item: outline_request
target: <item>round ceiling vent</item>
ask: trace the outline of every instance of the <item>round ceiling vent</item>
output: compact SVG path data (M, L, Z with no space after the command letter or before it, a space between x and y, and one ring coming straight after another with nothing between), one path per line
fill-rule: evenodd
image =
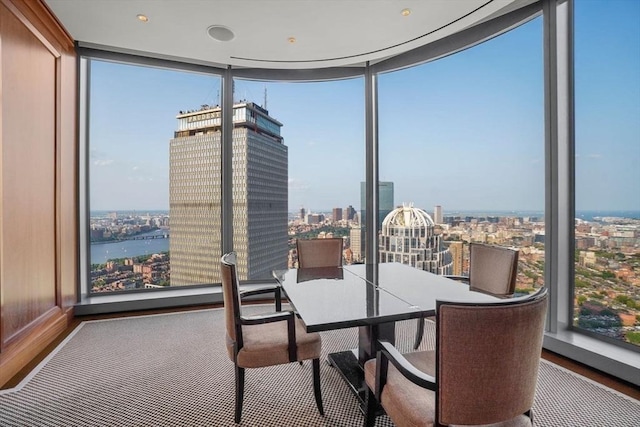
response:
M234 39L235 35L229 28L219 25L211 25L207 30L210 37L217 41L225 42L230 41Z

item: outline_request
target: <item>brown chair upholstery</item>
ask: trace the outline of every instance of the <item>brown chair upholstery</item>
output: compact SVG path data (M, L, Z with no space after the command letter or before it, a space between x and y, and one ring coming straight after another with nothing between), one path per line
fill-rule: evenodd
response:
M365 363L365 380L368 386L365 426L373 426L378 401L396 426L487 425L498 427L533 425L532 409L535 394L547 306L547 292L545 287L534 294L490 303L479 304L448 302L438 302L436 312L436 350L401 354L388 342L379 342L377 357Z
M312 359L314 395L319 412L324 415L321 395L319 369L320 371L319 359L321 351L321 339L319 333L307 333L303 324L292 311L281 311L281 288L276 286L239 293L236 266L236 253L228 253L221 258L222 285L224 302L226 327L226 345L229 357L235 364L236 391L235 422L240 423L243 399L245 368L256 368ZM241 298L247 296L274 292L275 300L275 312L245 317L241 313Z
M468 282L471 290L479 291L501 296L510 296L514 293L516 283L519 251L503 247L474 243L470 243L470 265Z
M467 282L471 290L488 293L497 296L508 297L514 294L516 282L519 251L503 247L496 246L477 243L471 243L469 248L470 253L469 276L446 276L455 280L459 280ZM424 332L424 326L423 319L418 319L416 336L414 344L414 349L418 348L422 340ZM430 320L436 320L433 318L427 318Z
M296 243L298 259L298 268L331 267L342 266L343 248L343 238L327 238L325 239L311 239L305 240L301 239L297 239Z

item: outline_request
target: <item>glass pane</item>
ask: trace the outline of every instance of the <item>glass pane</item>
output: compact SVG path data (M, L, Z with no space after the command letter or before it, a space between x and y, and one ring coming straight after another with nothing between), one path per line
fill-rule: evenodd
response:
M469 266L468 243L479 242L519 249L517 292L528 292L544 284L544 137L542 51L542 20L538 18L507 33L464 51L433 62L379 76L380 181L393 183L395 211L384 219L380 233L380 262L398 261L438 274L468 275Z
M573 323L579 330L620 343L625 342L640 346L640 85L640 2L623 0L595 0L575 3L575 106L576 112L575 245L574 312Z
M220 220L219 185L220 156L214 142L205 136L209 128L196 127L201 114L215 114L209 105L218 103L220 78L162 69L91 60L89 169L90 215L90 292L106 292L212 283L217 266L211 262L212 249L219 253Z
M241 280L249 280L271 278L271 270L297 266L296 238L344 237L345 262L353 262L352 249L354 236L359 237L358 218L357 214L360 185L364 175L364 92L362 78L342 81L315 83L269 83L238 80L234 81L235 93L235 109L242 112L242 119L234 121L233 154L233 217L234 249L238 254L238 272Z

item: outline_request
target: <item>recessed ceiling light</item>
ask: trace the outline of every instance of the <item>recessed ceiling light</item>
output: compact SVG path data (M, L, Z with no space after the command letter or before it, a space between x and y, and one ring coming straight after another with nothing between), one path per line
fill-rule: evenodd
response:
M236 37L232 30L224 26L220 25L211 25L207 30L210 37L217 41L225 42L233 40Z
M286 40L288 40L288 42L292 44L296 42L296 38L294 37L290 37Z
M138 20L145 23L149 21L149 19L146 15L142 14L138 14L137 17Z
M407 8L406 8L401 11L401 15L407 17L405 16L409 16L411 14L411 10Z

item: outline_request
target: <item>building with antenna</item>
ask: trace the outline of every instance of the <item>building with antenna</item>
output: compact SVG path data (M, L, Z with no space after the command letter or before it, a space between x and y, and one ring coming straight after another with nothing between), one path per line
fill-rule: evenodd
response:
M267 110L250 101L233 104L233 246L238 255L238 273L241 280L269 278L273 268L287 268L288 149L280 133L281 123L269 115ZM221 254L221 209L219 203L221 192L221 110L219 106L211 107L204 105L200 110L177 114L178 127L170 144L169 197L171 225L170 254L172 286L217 283L221 282L218 259Z

